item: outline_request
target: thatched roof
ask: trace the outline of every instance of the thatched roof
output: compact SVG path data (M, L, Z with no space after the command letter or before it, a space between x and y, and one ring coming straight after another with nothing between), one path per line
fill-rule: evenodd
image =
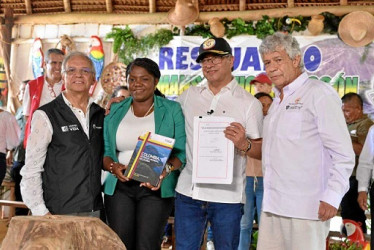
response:
M175 6L176 0L0 0L0 15L4 15L4 9L9 8L13 9L16 23L53 23L96 22L104 22L113 24L120 23L124 24L139 23L167 23L166 14L171 8ZM268 15L274 17L278 17L286 15L292 16L301 15L308 16L326 11L332 12L336 15L342 15L357 10L364 10L374 14L374 0L192 0L201 12L198 21L206 21L215 16L222 18L238 18L257 20L262 18L262 15Z
M45 14L70 13L114 13L121 14L150 13L150 7L153 1L143 0L2 0L0 4L1 14L3 14L5 8L12 8L15 15ZM244 3L244 10L257 10L281 8L293 7L330 6L338 6L342 5L353 6L374 6L374 0L284 0L200 0L198 2L200 12L225 11L240 11L240 3ZM175 4L176 0L154 0L155 8L155 12L168 12Z

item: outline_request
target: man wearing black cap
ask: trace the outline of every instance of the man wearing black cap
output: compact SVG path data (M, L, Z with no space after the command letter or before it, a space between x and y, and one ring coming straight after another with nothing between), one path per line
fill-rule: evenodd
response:
M240 235L240 223L243 205L245 201L245 177L246 155L259 159L261 154L261 144L254 141L261 139L262 123L262 108L260 103L249 93L240 87L231 73L234 61L230 45L222 38L212 38L203 42L199 49L199 55L196 61L201 65L205 79L200 86L192 86L181 95L178 100L181 104L185 116L187 140L187 163L179 178L176 190L175 216L176 244L176 249L199 249L207 221L210 221L214 237L213 241L216 249L237 249ZM235 121L225 129L223 136L232 141L235 147L233 170L233 181L229 184L205 184L192 182L193 144L193 125L194 117L207 115L233 117Z

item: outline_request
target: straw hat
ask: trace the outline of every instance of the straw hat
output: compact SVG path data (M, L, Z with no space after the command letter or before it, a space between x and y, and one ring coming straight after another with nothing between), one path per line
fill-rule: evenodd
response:
M345 16L341 21L339 25L338 32L340 37L344 43L353 47L361 47L366 45L370 43L374 40L374 19L373 15L367 12L363 11L355 11Z
M199 12L192 2L191 2L187 0L177 0L174 8L172 8L169 12L167 16L168 22L174 25L183 26L193 22L198 18L199 14Z

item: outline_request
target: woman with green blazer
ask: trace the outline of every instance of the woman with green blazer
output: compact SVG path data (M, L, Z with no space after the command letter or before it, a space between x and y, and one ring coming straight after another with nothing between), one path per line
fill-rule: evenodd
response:
M126 76L131 96L121 102L112 104L110 113L104 120L104 141L105 145L104 162L104 169L110 172L104 183L104 192L105 210L109 225L119 236L129 250L136 249L160 249L163 232L174 203L174 191L181 168L185 162L185 136L184 117L179 103L165 99L154 94L160 77L160 73L157 63L147 58L137 58L127 66ZM161 175L159 184L155 187L148 183L141 183L126 177L123 173L126 169L136 144L139 136L146 132L155 133L175 139L175 144L164 170Z

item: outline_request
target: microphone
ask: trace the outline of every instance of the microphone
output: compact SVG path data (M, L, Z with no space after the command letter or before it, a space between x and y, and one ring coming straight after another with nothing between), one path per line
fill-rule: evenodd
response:
M207 114L210 115L214 113L214 110L212 109L209 111L207 111Z

